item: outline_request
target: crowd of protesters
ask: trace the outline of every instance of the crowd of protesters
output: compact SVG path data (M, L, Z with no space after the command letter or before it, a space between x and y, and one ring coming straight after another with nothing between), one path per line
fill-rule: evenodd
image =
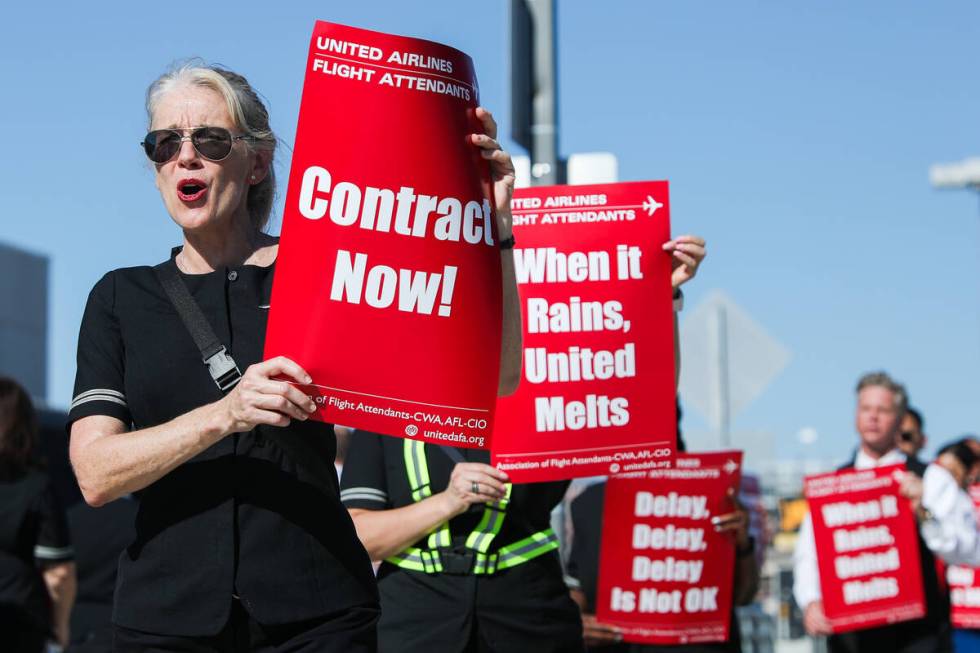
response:
M95 509L82 501L65 511L57 499L37 454L37 421L27 393L11 379L0 379L0 627L4 651L41 651L46 641L77 653L98 653L112 649L111 600L116 581L117 557L133 542L136 502L126 496ZM832 635L822 608L811 521L805 519L795 556L794 596L804 612L804 625L811 635L826 636L830 653L885 650L911 653L977 650L980 633L950 627L950 603L939 563L980 566L980 543L972 501L965 490L980 480L980 441L969 435L940 446L931 465L920 460L927 441L922 413L909 407L906 389L883 372L863 376L858 383L855 422L858 444L850 460L840 468L862 469L903 462L908 470L901 491L911 502L918 521L927 614L922 619ZM732 635L726 643L683 647L644 646L622 643L620 631L597 621L594 614L600 537L603 483L592 484L570 504L574 536L564 568L568 595L581 612L580 645L560 645L556 650L624 651L740 651L737 618L732 617ZM751 602L758 588L758 571L745 508L733 497L733 513L721 517L720 530L732 530L737 551L733 585L735 606ZM437 635L446 650L508 650L485 642L453 642L451 631ZM365 481L354 477L345 484L346 502L356 512L358 493L367 493ZM459 463L434 457L447 476ZM413 644L390 640L384 650L400 650ZM552 645L563 641L541 631L542 639ZM502 595L517 600L520 584ZM484 606L482 616L490 624L494 610ZM367 434L357 434L354 441L367 446ZM535 625L529 624L528 638L533 642ZM339 426L344 443L352 436ZM340 476L344 456L339 457L337 472ZM468 470L465 460L457 470Z
M307 372L288 358L261 359L266 314L254 308L268 305L278 245L265 231L275 189L272 161L277 146L265 107L245 78L226 69L188 65L162 75L146 95L150 130L143 143L165 206L185 238L162 264L110 271L91 291L80 331L75 396L68 415L71 462L85 501L65 512L33 452L38 432L30 399L14 381L0 382L0 651L37 653L49 642L79 653L106 651L376 651L398 652L571 651L741 651L736 622L726 643L667 646L623 645L619 631L594 616L603 486L591 487L571 505L575 536L564 574L549 516L567 490L568 482L515 486L483 453L361 433L337 443L332 426L308 419L316 405L282 377L309 384ZM978 442L970 439L943 446L933 466L917 459L926 439L922 415L908 408L906 389L882 372L860 379L857 406L858 450L846 467L862 469L904 461L908 472L901 485L918 518L929 614L917 621L829 637L831 651L952 651L949 605L934 562L980 565L980 539L966 487L978 476ZM490 164L494 182L505 301L500 395L513 391L520 368L520 315L513 269L510 207L514 167L496 140L496 124L488 111L476 109L484 133L470 135L472 145ZM715 517L715 529L731 534L737 556L732 575L736 605L750 602L758 589L759 569L747 511L733 494L730 512ZM796 557L795 595L811 635L831 634L821 603L812 528L805 520ZM210 323L235 345L234 357L243 372L232 383L204 371L192 326ZM663 245L672 257L674 302L705 256L704 239L683 235Z

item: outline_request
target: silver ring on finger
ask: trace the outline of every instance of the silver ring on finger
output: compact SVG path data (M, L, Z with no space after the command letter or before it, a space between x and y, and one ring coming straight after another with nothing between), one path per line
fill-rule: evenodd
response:
M476 481L472 481L471 486L471 492L474 494L480 494L480 490L479 483Z

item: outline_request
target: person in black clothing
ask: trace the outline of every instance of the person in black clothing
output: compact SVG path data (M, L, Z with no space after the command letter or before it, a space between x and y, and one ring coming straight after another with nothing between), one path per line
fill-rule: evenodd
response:
M109 653L112 648L112 629L111 618L119 555L135 538L134 523L137 507L132 497L123 497L98 508L94 508L81 501L69 508L67 513L69 529L75 552L78 581L78 590L71 616L71 643L66 653Z
M359 432L354 434L341 482L343 503L348 507L360 537L373 561L380 563L378 575L383 613L378 627L381 653L438 651L444 653L524 652L543 653L580 652L583 647L581 618L563 580L558 539L549 524L551 510L561 502L569 482L512 485L505 473L490 466L488 452L434 445ZM672 255L675 310L679 310L681 285L693 278L705 254L705 240L695 236L681 236L663 245ZM498 390L501 395L514 390L502 379Z
M69 636L68 619L75 593L75 572L72 549L64 514L46 474L37 469L32 457L37 435L36 420L33 407L24 389L12 379L0 378L0 650L12 653L39 653L50 638L65 646Z
M91 292L80 331L75 396L70 410L71 458L86 502L98 506L132 492L138 501L135 539L120 557L113 614L115 651L371 651L376 648L377 590L369 560L340 501L332 425L307 420L315 408L311 398L283 379L304 383L313 381L304 369L284 356L262 361L267 312L278 247L277 240L262 231L271 210L275 186L271 164L276 143L265 107L244 77L223 69L188 63L153 82L146 97L150 131L142 141L166 209L183 233L183 244L160 266L120 269L106 274ZM183 312L196 305L223 348L244 372L231 389L202 364L202 353L162 284L171 290L186 286L190 299L179 303ZM471 135L471 140L500 174L500 149L492 135ZM502 361L506 379L520 366L518 345ZM494 126L488 112L476 110L488 132ZM502 184L499 173L495 197L510 201ZM512 314L504 333L518 331L519 319Z
M490 466L488 452L441 447L357 431L352 437L342 476L342 499L372 560L380 564L378 575L382 612L379 630L380 651L391 653L473 651L581 651L581 634L578 615L562 584L557 538L549 526L550 510L560 502L568 483L541 484L533 490L508 485L506 475ZM510 157L495 144L496 126L490 114L480 111L488 135L474 141L488 150L495 182L496 218L501 250L504 319L498 394L513 393L520 378L521 342L520 308L514 272L511 203L515 173Z
M918 455L927 443L927 437L924 431L924 419L920 411L910 406L907 409L905 415L902 419L897 444L898 448L909 458L918 459Z
M263 232L276 188L271 164L276 143L265 107L245 78L231 71L191 63L175 69L153 82L146 96L150 130L143 143L167 211L183 232L184 241L159 268L182 282L243 375L230 391L220 390L152 266L119 269L105 275L90 293L80 331L75 395L69 413L71 459L85 500L95 507L132 493L137 500L135 537L120 556L113 613L115 650L246 651L290 647L289 651L373 651L378 613L376 588L368 558L339 499L332 425L307 420L314 407L311 398L277 377L308 383L308 374L286 358L261 360L278 241Z
M550 527L550 511L560 503L569 482L510 485L505 474L490 466L488 451L452 448L357 431L354 435L342 479L342 501L350 510L361 538L373 560L381 563L378 576L383 611L379 627L380 651L384 653L463 652L580 652L582 648L580 617L563 584L557 537Z

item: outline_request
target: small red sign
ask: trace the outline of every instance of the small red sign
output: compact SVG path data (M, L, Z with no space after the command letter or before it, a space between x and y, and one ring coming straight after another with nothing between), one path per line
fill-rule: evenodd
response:
M466 54L441 44L317 21L310 44L271 303L265 351L266 358L284 354L306 368L314 381L304 388L319 405L315 418L388 434L457 446L489 448L499 376L502 310L500 257L488 164L467 136L483 130L475 114L479 93L472 61Z
M609 477L606 487L597 600L597 620L620 628L626 641L639 643L678 644L727 641L729 635L732 601L734 559L734 538L728 533L717 533L710 519L733 511L733 505L726 493L739 486L742 452L728 451L698 454L677 454L674 468Z
M523 313L523 375L516 394L498 400L492 464L507 472L514 482L532 482L670 467L676 444L676 403L670 254L661 248L670 238L668 186L664 180L595 185L537 187L517 190L512 204L516 237L515 266Z
M951 605L951 620L954 627L974 629L980 628L980 568L951 565L946 568L946 576L950 591ZM980 483L968 488L976 510L980 511Z
M849 470L807 477L803 486L812 517L824 611L834 632L843 632L921 618L925 614L917 529L910 502L899 495L898 477L906 472L904 463L864 470Z

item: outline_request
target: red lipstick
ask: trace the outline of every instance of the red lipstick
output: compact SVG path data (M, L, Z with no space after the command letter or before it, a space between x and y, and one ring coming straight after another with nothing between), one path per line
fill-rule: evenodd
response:
M186 202L192 202L200 199L207 193L207 186L205 182L199 179L193 178L180 180L177 184L177 194L180 199Z

